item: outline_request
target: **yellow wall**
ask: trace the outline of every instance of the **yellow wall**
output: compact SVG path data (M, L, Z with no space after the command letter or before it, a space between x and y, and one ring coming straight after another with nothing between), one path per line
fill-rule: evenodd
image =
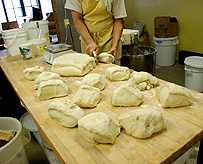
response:
M203 53L203 0L125 0L126 8L128 17L124 19L125 23L125 28L133 28L133 24L135 21L147 24L145 30L149 32L151 46L155 47L153 42L154 30L154 16L167 16L176 17L178 21L179 25L179 33L178 35L180 44L176 46L178 55L179 50L186 50L201 53Z

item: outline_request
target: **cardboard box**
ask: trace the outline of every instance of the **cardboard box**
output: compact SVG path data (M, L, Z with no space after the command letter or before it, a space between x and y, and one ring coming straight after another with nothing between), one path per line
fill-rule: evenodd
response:
M174 17L167 16L159 17L161 16L156 16L154 19L154 29L155 37L160 38L168 38L178 36L178 22L176 18Z

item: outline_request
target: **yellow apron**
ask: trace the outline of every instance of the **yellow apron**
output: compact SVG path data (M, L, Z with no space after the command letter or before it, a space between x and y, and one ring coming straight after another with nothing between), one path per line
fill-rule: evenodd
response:
M84 23L85 23L89 31L91 36L95 42L99 47L99 51L98 54L102 53L103 52L108 52L111 48L112 46L113 30L114 17L108 12L104 4L104 0L100 0L96 2L96 0L81 0L81 2L83 14ZM122 45L120 40L117 51L117 59L120 59L122 55ZM87 53L86 50L87 45L81 37L81 45L82 51L83 53Z

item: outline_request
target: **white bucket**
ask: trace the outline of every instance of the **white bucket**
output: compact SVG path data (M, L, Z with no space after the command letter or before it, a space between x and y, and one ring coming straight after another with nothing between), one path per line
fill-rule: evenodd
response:
M19 49L19 45L25 43L27 40L27 35L24 29L20 28L18 29L14 29L2 31L2 35L5 45L5 46L7 49L7 51L8 55L13 56L19 55L20 53Z
M197 56L190 56L186 58L184 62L185 64L185 87L199 92L203 92L203 57Z
M0 117L0 128L1 130L16 131L17 133L13 139L5 145L4 146L0 148L0 163L3 164L27 164L29 163L24 149L24 145L28 143L30 141L31 137L29 132L23 128L22 127L21 123L17 119L8 117Z
M171 66L175 64L176 45L179 44L178 37L177 35L176 37L168 38L159 38L153 37L153 41L155 45L156 51L157 49L156 60L156 64L160 66Z
M39 133L42 143L46 148L51 149L51 148L48 143L44 137L38 129L38 128L28 113L25 113L21 118L20 120L24 128L25 128L31 132L39 132Z
M47 40L44 38L39 38L41 39L36 39L28 40L27 43L29 44L33 44L34 48L34 52L36 56L43 55L44 53L44 46L48 45L47 44Z
M28 38L28 40L41 38L45 38L47 39L47 43L48 45L50 44L49 31L48 25L48 21L43 20L41 21L34 21L23 23L22 26L25 30L27 34ZM40 30L41 28L41 32Z

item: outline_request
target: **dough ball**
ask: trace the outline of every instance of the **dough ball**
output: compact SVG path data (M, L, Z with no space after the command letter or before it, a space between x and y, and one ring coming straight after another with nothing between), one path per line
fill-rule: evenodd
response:
M23 72L24 75L27 80L31 80L31 81L35 80L38 76L39 75L44 71L44 68L39 66L33 66L35 67L26 68Z
M114 56L110 54L106 53L100 53L97 58L97 59L99 62L103 62L109 64L114 62L115 60Z
M52 64L51 71L60 74L58 75L67 76L82 76L86 74L93 69L96 65L94 58L89 56L90 55L79 53L70 53L63 55L54 59Z
M48 113L51 118L57 121L61 124L66 127L74 127L78 124L78 120L84 116L85 116L85 114L83 110L75 104L73 103L69 100L63 99L59 99L61 100L56 100L50 103L48 107Z
M116 138L120 133L120 126L117 121L111 118L108 114L101 112L95 112L97 113L92 113L85 116L78 121L78 124L79 134L85 138L87 140L92 143L109 143L113 144L115 142Z
M159 81L156 77L151 75L150 73L141 71L142 72L134 72L130 75L132 76L130 80L131 80L131 82L137 86L137 88L141 90L141 91L145 90L149 90L154 87L159 85Z
M151 137L153 133L156 133L166 128L166 122L164 118L163 117L161 112L152 108L140 108L135 110L134 110L120 115L119 120L120 125L125 129L126 133L131 135L137 138L146 138Z
M108 78L113 81L117 81L128 80L130 76L130 72L129 68L120 66L115 66L117 67L111 67L107 69L107 76L106 74L107 78Z
M58 97L66 96L68 93L68 88L66 84L61 80L47 80L49 81L44 81L39 84L39 87L37 91L37 95L40 99L41 100L45 100L53 98Z
M105 82L103 78L102 79L101 75L97 74L89 74L85 76L81 83L81 85L87 85L98 88L98 89L103 90L105 86Z
M186 106L190 105L192 100L191 101L191 96L188 90L185 89L185 88L172 83L168 83L161 91L158 96L161 103L162 107L175 107Z
M36 79L35 82L34 89L38 89L39 85L40 82L50 80L57 79L62 80L62 78L59 74L51 72L44 71L46 72L42 72Z
M135 85L128 83L123 85L122 85L114 91L112 98L112 105L117 106L137 106L141 104L143 100L143 94L140 90L135 87Z
M88 108L92 108L96 107L99 102L100 102L101 98L101 91L97 88L86 85L82 85L75 94L72 100L72 102L73 102L80 107Z

